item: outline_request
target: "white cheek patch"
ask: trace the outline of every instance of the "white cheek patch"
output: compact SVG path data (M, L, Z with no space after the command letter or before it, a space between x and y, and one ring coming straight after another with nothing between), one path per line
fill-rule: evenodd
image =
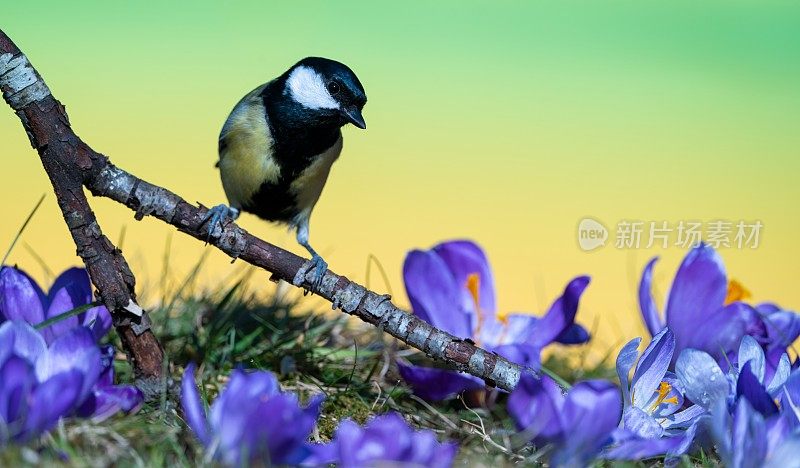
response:
M294 69L289 76L287 80L287 89L294 100L309 109L318 109L322 108L333 109L339 108L339 104L336 101L329 93L321 76L309 67L301 66Z

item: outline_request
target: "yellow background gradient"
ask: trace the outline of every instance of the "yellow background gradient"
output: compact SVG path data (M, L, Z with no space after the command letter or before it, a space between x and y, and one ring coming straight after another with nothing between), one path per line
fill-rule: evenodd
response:
M484 246L493 265L501 310L543 312L572 276L589 273L593 280L580 307L579 321L598 332L596 349L605 350L643 332L634 291L642 268L650 256L663 255L656 272L657 293L662 299L685 249L615 249L613 243L588 254L577 247L576 225L590 215L613 229L620 220L762 220L760 248L722 250L730 274L753 292L755 301L772 300L790 308L800 305L800 225L796 205L800 197L800 9L795 2L477 2L226 2L14 2L4 4L0 26L20 45L67 108L77 134L122 167L147 180L210 206L225 200L214 164L218 131L231 108L244 93L275 76L304 55L319 55L337 59L353 67L368 91L367 132L345 127L345 148L312 219L311 241L337 272L363 282L368 254L374 254L387 270L397 300L406 303L400 272L405 252L452 238L472 238ZM107 200L91 200L103 228L114 241L125 228L124 250L138 278L140 293L154 302L160 288L180 281L208 248L178 233L172 236L169 273L162 277L162 260L171 228L154 219L135 222L130 211ZM50 192L50 185L16 117L7 109L0 111L0 153L2 157L0 245L4 249L41 193ZM55 272L79 262L51 193L9 259L41 279L46 276L24 244L29 245ZM239 222L251 232L301 254L292 234L245 214ZM210 288L236 269L221 252L211 251L198 282ZM382 288L376 273L370 284Z

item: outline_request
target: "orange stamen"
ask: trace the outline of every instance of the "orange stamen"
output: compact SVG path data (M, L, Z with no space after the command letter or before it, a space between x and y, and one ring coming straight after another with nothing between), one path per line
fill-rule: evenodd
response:
M734 302L746 300L751 298L752 296L751 292L742 285L741 283L734 279L731 279L728 284L727 292L725 300L724 305L728 305Z
M484 319L483 313L480 307L479 299L480 277L478 273L472 273L467 276L466 287L470 294L473 300L477 317L477 324L475 329L473 332L473 337L477 338L482 327Z
M652 407L653 410L657 408L661 403L667 403L678 404L678 400L677 396L673 396L667 399L667 395L671 392L672 388L668 382L662 381L659 386L658 390L658 396Z

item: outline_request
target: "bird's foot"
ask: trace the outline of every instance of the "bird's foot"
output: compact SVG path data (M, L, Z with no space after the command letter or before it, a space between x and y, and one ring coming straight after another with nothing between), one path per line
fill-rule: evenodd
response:
M321 256L314 254L310 260L304 263L296 275L293 282L297 286L301 286L304 282L308 273L313 270L313 274L309 282L312 291L319 291L325 273L328 267L328 265Z
M213 236L217 226L221 228L223 223L229 219L234 220L238 217L239 213L237 209L221 204L208 210L200 226L207 224L206 230L207 232L207 242L209 242Z

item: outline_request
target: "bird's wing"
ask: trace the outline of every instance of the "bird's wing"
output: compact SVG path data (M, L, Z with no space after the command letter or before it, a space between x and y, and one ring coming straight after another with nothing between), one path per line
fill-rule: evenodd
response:
M272 138L266 119L266 112L260 95L266 84L252 91L241 100L234 108L224 125L219 138L219 158L218 167L220 168L223 187L231 205L237 207L245 205L258 190L263 183L277 180L281 170L271 156L272 148Z

